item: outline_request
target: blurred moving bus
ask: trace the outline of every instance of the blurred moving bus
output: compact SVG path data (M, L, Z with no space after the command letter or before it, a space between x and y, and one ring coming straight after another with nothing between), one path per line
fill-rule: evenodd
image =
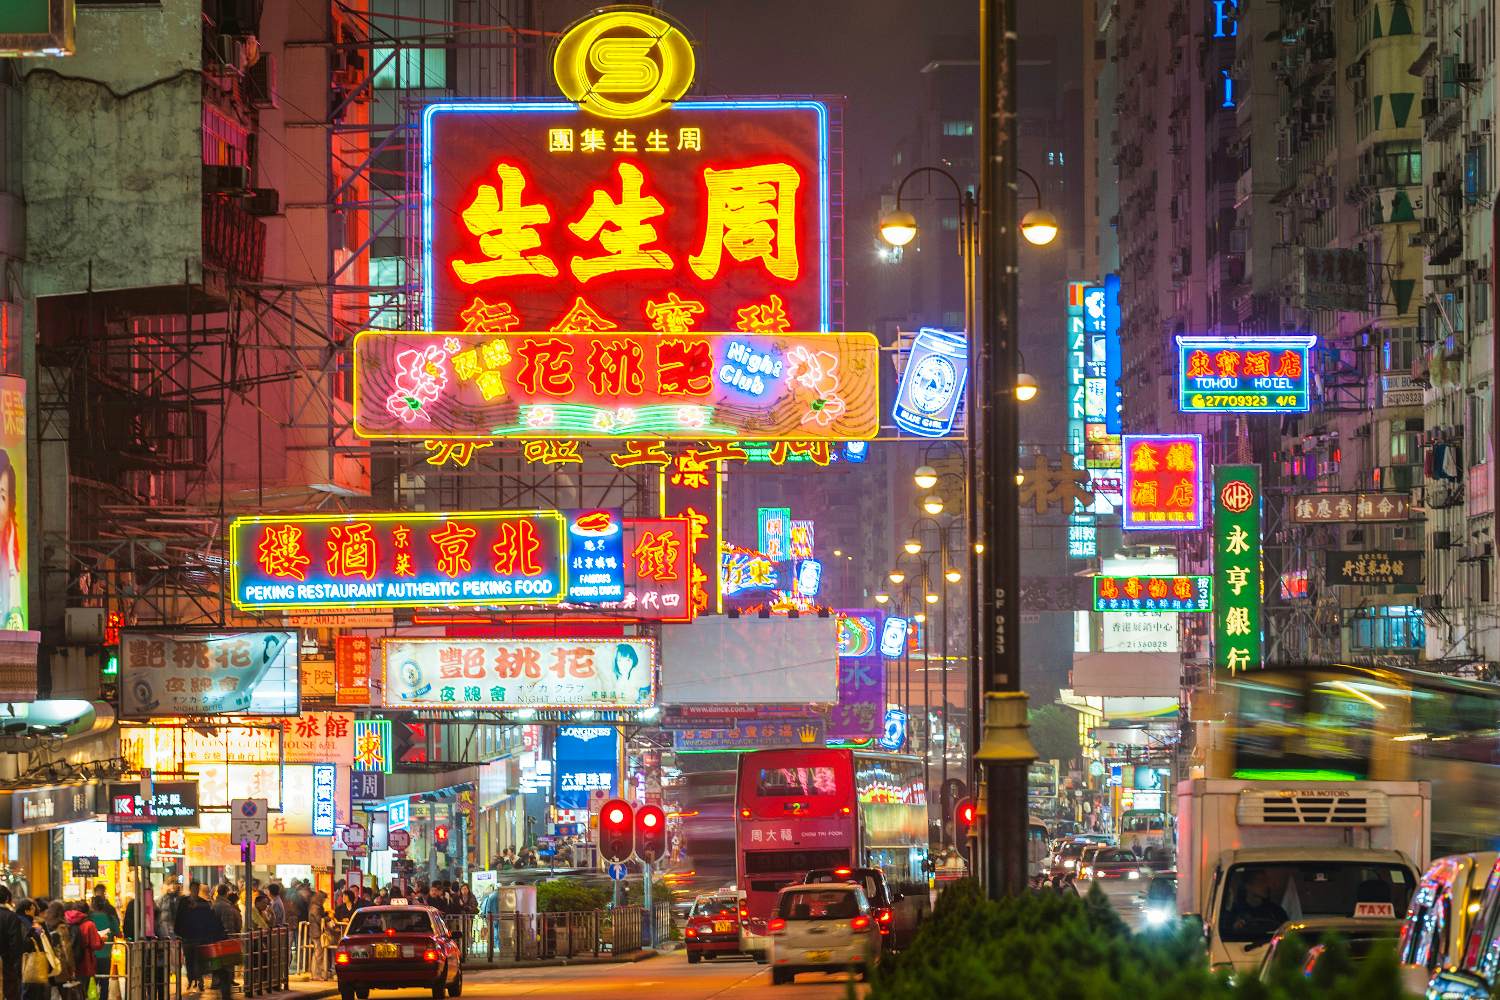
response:
M1432 783L1432 857L1493 848L1500 833L1500 686L1414 670L1336 664L1271 668L1217 680L1215 692L1193 706L1199 749L1206 777L1264 781L1301 781L1424 780Z

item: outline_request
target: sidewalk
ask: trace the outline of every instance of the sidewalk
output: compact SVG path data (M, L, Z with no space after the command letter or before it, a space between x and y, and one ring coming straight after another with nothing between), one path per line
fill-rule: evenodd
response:
M647 948L617 958L604 956L582 956L566 959L544 959L531 961L502 963L466 962L464 968L466 972L477 972L549 966L561 966L595 964L634 964L665 953ZM289 982L289 991L270 995L264 1000L315 1000L338 996L338 990L335 980L317 981L294 977Z

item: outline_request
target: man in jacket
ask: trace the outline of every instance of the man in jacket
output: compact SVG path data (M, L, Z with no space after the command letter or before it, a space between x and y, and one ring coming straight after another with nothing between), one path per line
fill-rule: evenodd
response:
M216 888L213 910L228 935L241 934L243 919L238 907L230 899L230 889L227 883L220 883Z
M3 994L3 1000L21 1000L22 993L21 967L23 954L28 945L26 924L20 916L13 911L11 893L8 887L0 884L0 990Z

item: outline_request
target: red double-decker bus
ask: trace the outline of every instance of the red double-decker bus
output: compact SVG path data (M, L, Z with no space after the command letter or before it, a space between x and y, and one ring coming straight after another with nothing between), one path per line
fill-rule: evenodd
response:
M738 759L736 790L736 872L738 888L745 892L746 918L753 931L771 915L779 890L817 868L882 867L895 882L919 878L928 843L926 794L921 761L895 755L822 748L794 748L747 752Z

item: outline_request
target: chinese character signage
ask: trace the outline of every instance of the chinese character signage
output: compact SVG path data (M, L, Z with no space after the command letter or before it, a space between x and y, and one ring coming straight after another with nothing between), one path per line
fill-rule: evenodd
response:
M1180 612L1201 612L1211 610L1211 577L1196 575L1176 575L1172 576L1094 576L1093 581L1093 611L1100 612L1141 611Z
M571 510L565 512L567 525L569 562L566 598L572 603L603 604L623 601L625 590L623 542L624 527L620 509L601 509Z
M901 430L923 437L941 438L951 432L963 401L968 372L968 340L963 333L922 327L912 340L901 376L892 410L892 420Z
M1232 673L1262 666L1261 598L1262 582L1262 548L1260 468L1254 465L1215 466L1213 473L1214 501L1214 586L1213 609L1215 669Z
M812 100L686 101L638 120L607 121L560 102L433 104L424 109L422 145L424 329L649 329L672 333L766 327L827 331L838 325L832 313L830 243L843 221L829 217L828 107Z
M348 705L370 705L370 683L373 642L370 637L358 635L337 635L335 639L335 695L337 703Z
M650 707L655 701L657 657L655 640L640 638L567 638L540 640L385 639L386 704L398 707L486 708L574 708L629 709Z
M313 772L313 833L317 836L333 836L336 824L335 787L336 777L336 767L332 764L315 764Z
M795 560L814 559L815 523L812 519L790 520L789 549L791 558Z
M1127 530L1190 530L1203 528L1203 508L1201 496L1202 437L1195 434L1177 435L1122 435L1124 459L1124 501L1121 527Z
M362 719L354 721L354 752L351 769L356 772L371 772L392 773L394 758L391 720L385 719Z
M568 549L563 516L558 510L446 514L413 512L354 515L297 515L236 518L230 529L231 588L235 606L248 610L319 607L414 607L558 603L567 592L566 556Z
M28 627L27 589L28 585L28 520L25 380L18 376L0 376L0 629L25 631Z
M830 738L864 740L878 736L882 729L885 706L885 686L884 663L877 646L881 623L881 614L873 609L839 610L837 617L839 660L838 703L830 707L827 734Z
M596 332L418 333L365 331L354 339L354 429L365 439L613 438L702 440L751 438L763 440L872 439L878 431L878 340L868 333L827 334L786 332L784 327L773 333L718 333Z
M110 830L127 830L150 826L183 827L196 828L199 824L199 795L197 781L159 781L152 784L149 802L141 796L141 782L114 782L107 786L109 798L107 820Z
M720 556L723 543L723 496L726 473L721 462L709 461L695 453L684 453L670 459L659 474L660 513L663 517L680 519L687 525L689 549L689 594L692 604L691 615L723 612L723 595L720 585Z
M556 785L555 805L561 809L588 810L591 791L600 790L612 796L618 787L618 751L619 735L616 729L606 726L560 726L556 733L554 774Z
M1065 373L1067 417L1063 473L1071 474L1068 463L1081 470L1085 467L1086 447L1087 400L1086 361L1090 357L1091 341L1085 307L1090 285L1074 281L1067 284ZM1068 558L1091 559L1097 555L1097 519L1084 502L1065 497L1062 501L1068 516ZM1029 472L1021 487L1038 488ZM1051 500L1036 499L1039 514Z
M742 721L729 728L678 729L673 731L674 749L681 751L704 750L751 750L772 747L825 747L827 737L825 723L820 717L777 722Z
M1419 551L1399 551L1378 550L1369 552L1329 551L1325 553L1325 581L1326 585L1381 586L1396 584L1420 584L1423 580L1423 553Z
M376 770L372 771L352 770L350 777L350 799L351 807L368 803L385 800L384 772Z
M1307 412L1310 408L1310 355L1316 336L1221 337L1178 337L1177 341L1179 368L1179 407L1183 412L1200 413Z
M121 716L127 718L236 714L241 715L292 716L299 712L298 645L296 631L256 631L213 633L174 633L124 629L121 640L120 671Z
M777 564L764 553L726 545L720 559L720 584L724 597L736 597L749 592L766 592L775 590L782 586L779 567L787 564Z
M1402 522L1409 519L1410 497L1408 493L1348 493L1307 495L1293 498L1290 502L1292 521L1299 524L1313 524L1347 522Z
M690 593L691 566L688 521L683 518L658 518L654 519L627 519L625 523L625 595L616 607L634 617L665 622L685 622L693 620L693 608Z
M770 562L781 562L787 560L790 546L791 509L784 507L762 507L757 510L758 549Z

